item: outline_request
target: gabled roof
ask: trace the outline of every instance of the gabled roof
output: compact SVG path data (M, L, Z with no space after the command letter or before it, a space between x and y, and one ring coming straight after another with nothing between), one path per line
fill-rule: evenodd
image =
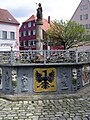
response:
M81 1L78 6L73 15L71 18L71 20L72 20L78 9L82 2L85 2L82 0ZM86 0L89 2L90 4L90 0Z
M42 22L43 21L42 29L45 31L50 27L50 25L47 20L43 18Z
M0 7L0 22L13 24L19 25L19 22L12 16L8 10L4 9L1 9Z
M47 21L44 17L42 21L43 23L42 28L45 32L50 26L50 23L48 23L48 19ZM31 22L32 21L36 21L37 17L34 15L33 15L24 22L23 23ZM51 23L52 23L52 22L51 21Z
M34 21L35 20L36 22L36 17L37 16L33 15L24 22L22 23L31 22L29 21Z

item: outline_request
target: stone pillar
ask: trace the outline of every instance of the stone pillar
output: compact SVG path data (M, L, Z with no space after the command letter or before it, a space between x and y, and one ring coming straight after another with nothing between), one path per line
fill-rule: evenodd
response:
M43 23L42 20L37 20L36 23L36 42L37 40L36 45L36 50L43 50L43 43L42 42L43 38L42 27Z

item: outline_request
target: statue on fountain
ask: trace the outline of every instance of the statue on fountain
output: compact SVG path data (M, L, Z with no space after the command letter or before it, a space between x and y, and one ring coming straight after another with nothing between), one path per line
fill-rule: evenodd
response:
M38 4L37 15L37 21L42 20L42 10L41 3Z

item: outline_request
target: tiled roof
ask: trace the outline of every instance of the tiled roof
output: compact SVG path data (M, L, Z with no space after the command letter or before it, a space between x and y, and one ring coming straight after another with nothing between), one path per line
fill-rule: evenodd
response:
M12 16L8 10L4 9L1 9L0 7L0 22L8 23L13 24L15 24L19 25L19 22Z
M43 23L42 28L45 32L50 26L50 25L47 20L43 18Z
M31 16L31 17L27 19L24 23L26 22L30 22L31 21L36 20L36 16L34 15Z
M50 24L48 23L48 19L47 21L44 17L42 21L43 21L42 29L45 31L50 27ZM24 22L22 23L31 22L29 21L34 21L35 20L36 22L36 18L37 19L35 15L33 15Z

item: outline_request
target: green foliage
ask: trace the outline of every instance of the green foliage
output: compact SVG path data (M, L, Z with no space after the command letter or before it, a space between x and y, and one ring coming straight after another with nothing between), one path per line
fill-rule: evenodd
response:
M57 45L64 45L66 50L67 49L68 49L72 47L73 45L78 43L84 40L85 38L85 29L81 26L83 25L77 24L77 23L73 21L69 21L63 22L63 20L60 21L56 20L51 24L50 28L46 31L46 39L49 40L47 41L51 43L52 46L52 44Z
M16 81L12 80L12 86L15 87L17 86L17 81L15 80Z
M72 84L75 85L76 85L77 81L76 79L72 79Z
M72 47L74 44L78 44L80 42L84 41L85 37L85 29L81 26L83 25L77 24L77 23L73 21L69 21L68 23L67 21L67 24L64 28L64 34L65 44L67 49Z

